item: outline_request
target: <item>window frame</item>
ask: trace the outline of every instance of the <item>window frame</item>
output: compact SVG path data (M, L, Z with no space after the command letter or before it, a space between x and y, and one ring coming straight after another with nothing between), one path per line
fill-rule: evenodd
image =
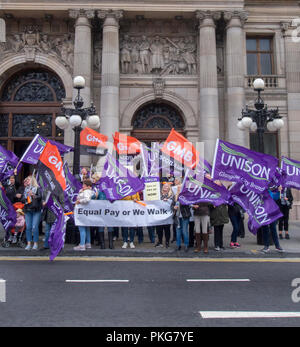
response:
M246 48L247 70L247 76L264 76L275 75L276 73L274 55L274 35L258 34L247 34L246 37ZM261 63L261 54L266 54L266 53L270 54L271 60L271 74L262 74ZM257 70L257 74L249 74L248 71L248 54L256 54ZM260 47L260 40L262 39L266 39L270 40L270 50L261 50ZM255 39L256 41L256 50L248 50L247 47L247 40L250 39Z

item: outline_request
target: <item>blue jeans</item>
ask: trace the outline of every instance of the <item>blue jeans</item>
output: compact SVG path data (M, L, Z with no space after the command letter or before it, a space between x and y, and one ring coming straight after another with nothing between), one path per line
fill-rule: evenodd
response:
M274 222L266 226L263 226L262 228L264 245L265 247L269 247L269 230L270 230L274 243L275 247L278 248L280 247L276 228L277 224L277 221Z
M80 238L80 246L84 246L86 244L90 244L91 242L91 236L90 227L83 226L79 226Z
M31 242L32 240L32 233L33 235L33 242L35 242L35 243L39 241L39 224L41 215L41 211L27 211L25 212L26 230L26 236L27 242Z
M238 234L242 219L240 214L234 214L236 215L229 216L233 227L233 231L231 235L231 242L237 242L237 238Z
M45 233L44 248L49 248L49 244L48 240L49 242L50 231L52 224L50 224L46 222L45 227Z
M121 229L122 233L123 242L128 242L128 232L129 230L130 242L132 242L134 241L135 232L135 228L122 227Z
M104 234L104 231L105 227L98 227L98 232L103 232ZM114 227L108 227L107 230L109 232L114 232Z
M177 224L176 235L176 243L178 247L181 246L181 237L183 236L185 246L188 247L189 243L189 235L188 230L189 222L189 218L178 218L179 222L178 226Z
M151 227L147 227L149 238L151 243L155 243L155 226L149 226Z

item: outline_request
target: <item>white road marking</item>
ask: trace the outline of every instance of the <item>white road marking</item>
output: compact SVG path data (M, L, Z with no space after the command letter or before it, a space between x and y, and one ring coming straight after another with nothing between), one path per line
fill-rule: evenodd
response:
M66 280L67 283L127 283L130 281L128 280L116 280L110 279L112 280Z
M185 281L190 282L250 282L250 279L188 279Z
M199 311L200 314L203 319L220 319L241 318L300 318L300 312L267 312L247 311Z
M0 302L4 302L5 304L6 300L6 280L2 279L0 279Z

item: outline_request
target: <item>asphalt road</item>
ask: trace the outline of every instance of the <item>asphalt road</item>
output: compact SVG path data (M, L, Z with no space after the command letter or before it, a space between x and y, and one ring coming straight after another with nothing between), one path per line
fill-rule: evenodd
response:
M115 327L116 332L119 327L173 327L236 326L300 326L300 318L215 318L207 318L206 313L214 311L218 313L225 311L236 315L242 312L263 313L300 312L300 294L297 290L300 285L300 274L299 259L293 259L294 262L282 262L278 259L273 262L249 262L245 260L196 262L179 260L173 261L142 261L135 259L128 261L56 261L51 263L47 260L29 260L0 261L0 300L1 302L1 286L6 288L4 303L0 302L0 326L82 326ZM292 287L292 280L296 286Z

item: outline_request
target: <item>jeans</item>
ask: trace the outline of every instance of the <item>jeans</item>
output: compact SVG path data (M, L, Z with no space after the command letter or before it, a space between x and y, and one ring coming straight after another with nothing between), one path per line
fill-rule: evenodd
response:
M280 248L276 227L277 225L277 221L274 222L266 226L264 226L262 227L263 237L264 246L268 248L269 248L269 230L270 230L274 243L274 244L276 248Z
M189 218L177 218L179 219L179 223L176 230L176 243L178 247L181 246L181 238L183 234L184 244L187 248L189 244L189 237L188 230L189 222Z
M25 212L26 230L26 236L27 242L31 242L32 240L32 233L33 235L33 242L37 243L39 239L39 226L41 214L41 211L27 211Z
M86 244L90 244L91 242L91 238L90 227L83 226L79 226L80 238L80 246L84 246Z
M107 227L107 231L110 232L114 232L114 227ZM105 227L98 227L98 232L103 232L104 234L104 231Z
M149 226L151 227L147 227L149 238L151 243L155 243L155 226Z
M52 224L50 224L46 222L45 227L45 233L44 248L49 248L49 244L48 240L49 242L50 231Z
M129 230L130 242L130 243L134 241L135 232L135 228L131 227L130 228L126 227L122 227L121 229L122 233L123 242L128 242L128 232Z
M231 242L237 242L237 238L239 231L241 223L241 214L234 214L236 215L229 216L233 227L233 231L231 235Z

